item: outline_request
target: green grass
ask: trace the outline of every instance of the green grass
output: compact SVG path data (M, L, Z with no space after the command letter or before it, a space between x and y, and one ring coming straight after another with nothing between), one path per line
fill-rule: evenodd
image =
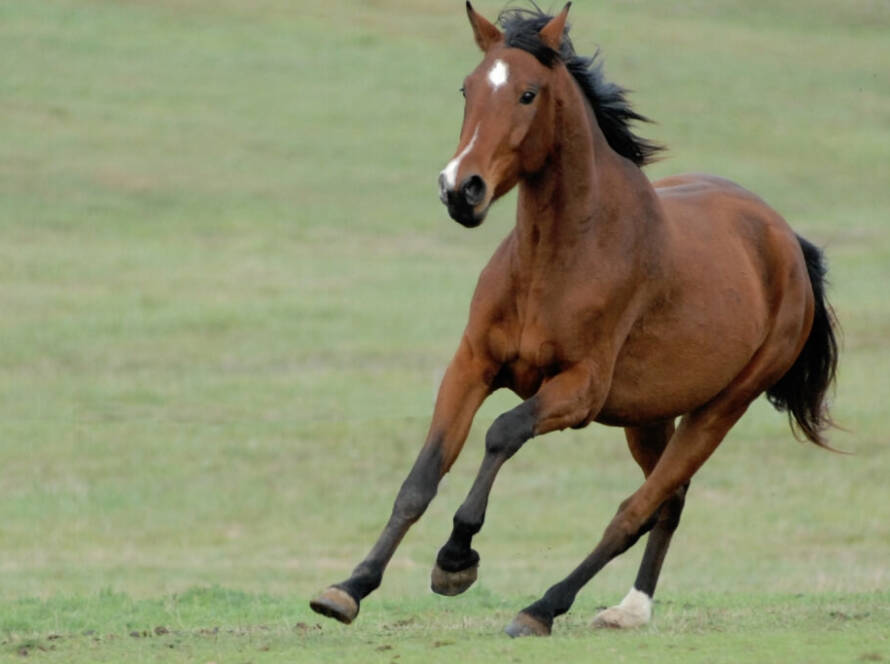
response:
M92 661L306 661L319 662L418 661L451 662L464 657L474 662L539 662L562 656L574 661L695 662L812 662L882 661L886 652L886 625L890 617L888 592L859 595L825 594L778 595L774 594L723 595L687 593L681 598L670 597L658 601L659 619L656 625L638 633L592 632L577 611L562 620L560 632L550 639L510 641L499 630L513 612L509 602L483 591L471 599L411 598L385 602L362 614L362 624L348 627L325 623L290 598L263 596L215 588L160 599L140 600L108 591L88 597L24 600L11 604L6 629L18 622L25 632L39 630L40 636L22 636L12 631L0 644L0 656L37 656L47 661L71 661L72 657ZM582 607L590 612L595 607L582 599Z
M642 132L669 145L669 158L648 170L651 178L693 169L732 177L768 199L803 234L828 248L835 306L846 337L834 410L849 432L836 432L833 443L856 454L845 458L792 442L784 418L758 402L696 478L661 581L654 625L636 634L593 634L585 627L597 606L617 601L632 581L640 550L617 559L590 584L550 641L511 643L499 631L511 615L564 575L588 552L617 505L640 481L618 430L600 427L548 436L523 449L500 474L480 544L480 586L451 601L427 593L429 566L476 471L484 428L516 398L498 393L481 410L464 453L352 627L320 622L305 603L318 588L343 578L371 545L425 434L437 378L456 347L477 273L512 222L512 197L499 204L483 227L470 233L448 220L436 197L435 176L454 151L461 115L460 80L478 62L461 3L340 0L308 7L282 0L0 2L0 657L74 661L438 661L451 660L798 661L889 661L890 558L886 404L890 401L890 77L890 10L877 2L662 2L646 0L572 9L574 42L582 53L602 46L609 76L633 89L637 108L659 122ZM479 1L478 9L493 17L501 3Z

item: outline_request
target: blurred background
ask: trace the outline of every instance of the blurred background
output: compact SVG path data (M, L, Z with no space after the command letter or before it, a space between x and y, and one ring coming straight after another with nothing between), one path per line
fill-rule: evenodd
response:
M458 342L477 275L513 221L514 197L499 202L482 228L470 232L451 222L437 198L436 176L456 148L462 113L461 80L480 61L459 0L288 2L282 0L6 1L0 11L0 599L86 594L105 588L147 598L202 585L304 597L348 574L374 540L425 435L437 383ZM669 146L667 158L646 171L653 178L691 170L725 175L758 193L829 255L834 303L846 337L833 413L845 427L831 441L854 456L837 456L793 440L784 417L759 400L696 478L660 584L664 598L690 592L861 592L890 587L887 408L890 397L890 4L876 0L630 1L574 4L569 20L579 53L603 49L608 77L631 89L635 108L658 122L638 131ZM501 473L478 547L481 554L480 597L535 596L581 561L622 499L641 481L619 429L593 427L534 440ZM518 399L499 392L481 410L462 457L392 563L380 597L426 597L429 569L479 463L486 425ZM639 547L608 567L584 594L592 606L616 599L631 583L640 555ZM478 0L476 7L493 20L502 2Z

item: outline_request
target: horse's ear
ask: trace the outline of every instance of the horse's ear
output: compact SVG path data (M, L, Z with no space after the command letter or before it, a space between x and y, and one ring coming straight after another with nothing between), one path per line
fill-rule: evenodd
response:
M539 32L539 37L544 44L555 51L559 52L565 28L567 16L572 3L568 2L560 14L551 19Z
M474 10L469 0L467 0L466 7L469 20L473 30L476 43L483 52L487 52L491 47L502 40L503 36L498 28Z

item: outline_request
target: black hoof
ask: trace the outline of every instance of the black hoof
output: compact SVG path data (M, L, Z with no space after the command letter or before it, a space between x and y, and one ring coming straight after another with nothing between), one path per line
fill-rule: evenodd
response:
M345 591L332 585L310 602L310 607L316 612L325 616L333 618L345 624L351 623L355 618L359 611L359 606L355 599Z
M505 629L504 632L512 638L530 636L548 636L552 633L550 627L539 620L521 611Z

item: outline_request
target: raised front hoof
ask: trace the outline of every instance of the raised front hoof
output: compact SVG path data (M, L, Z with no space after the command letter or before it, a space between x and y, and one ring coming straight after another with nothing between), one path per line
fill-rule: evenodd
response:
M448 596L456 596L466 591L476 581L478 574L478 563L464 570L453 572L444 571L438 564L435 564L431 574L431 589L438 594Z
M311 601L310 605L313 610L318 613L328 617L333 618L345 624L351 623L355 618L359 611L359 605L348 593L341 589L332 585Z
M598 629L629 629L638 628L646 625L649 621L649 616L641 612L629 610L620 606L614 606L599 612L594 618L591 627Z
M503 631L512 638L531 636L548 636L552 633L550 627L539 620L521 611Z

